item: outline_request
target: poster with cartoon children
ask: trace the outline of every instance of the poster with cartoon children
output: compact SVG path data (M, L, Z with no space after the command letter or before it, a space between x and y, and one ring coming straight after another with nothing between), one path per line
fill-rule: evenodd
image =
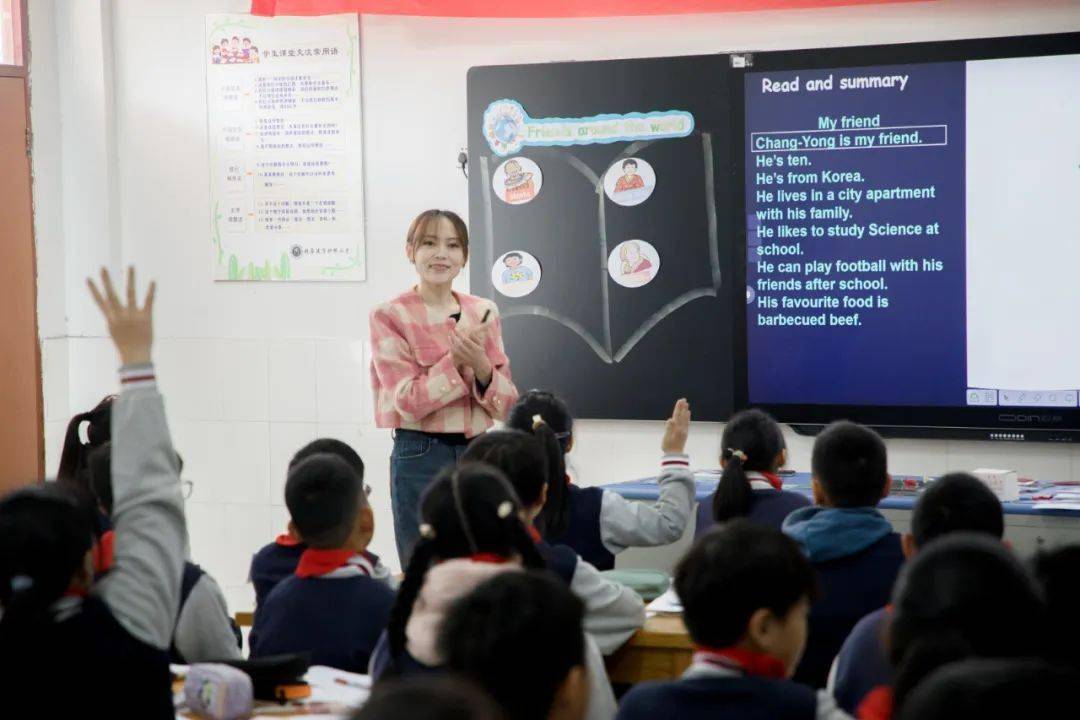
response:
M250 37L242 37L236 35L223 38L219 41L212 41L210 48L211 64L246 64L259 63L259 49L253 43Z

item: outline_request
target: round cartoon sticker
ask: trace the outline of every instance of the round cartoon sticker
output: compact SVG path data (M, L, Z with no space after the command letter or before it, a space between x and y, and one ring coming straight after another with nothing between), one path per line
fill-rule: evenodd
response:
M655 188L656 182L656 175L651 165L646 161L640 158L626 158L611 165L604 175L604 187L606 195L611 201L623 206L632 206L640 204L649 198Z
M492 268L491 277L493 286L503 295L516 298L525 296L533 292L540 283L542 271L540 264L534 256L527 252L515 250L505 253L497 259Z
M495 194L504 202L514 205L526 203L534 199L541 189L543 180L541 170L535 162L524 157L514 157L503 162L496 168L492 181Z
M632 288L640 287L649 283L658 273L660 266L660 259L657 251L651 244L645 241L636 239L622 242L615 247L611 252L608 259L608 272L612 279L621 286Z

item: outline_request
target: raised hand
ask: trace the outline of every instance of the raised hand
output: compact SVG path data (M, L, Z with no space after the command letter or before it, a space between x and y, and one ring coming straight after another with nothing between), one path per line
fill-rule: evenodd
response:
M666 422L665 431L661 445L663 453L684 454L686 442L688 437L691 414L688 402L685 398L680 398L675 404L672 415Z
M127 275L126 301L121 301L114 288L107 269L101 268L101 286L100 290L91 278L87 278L87 284L94 300L106 319L110 333L123 365L144 364L150 363L150 352L153 339L152 322L152 310L156 286L154 282L150 283L142 308L138 305L135 288L135 272L133 267L129 267Z

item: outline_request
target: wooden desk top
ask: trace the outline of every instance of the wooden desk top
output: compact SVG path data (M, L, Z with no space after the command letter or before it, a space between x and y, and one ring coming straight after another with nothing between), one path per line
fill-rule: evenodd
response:
M688 650L692 650L692 644L680 614L665 614L656 615L646 619L644 627L640 630L627 642L626 647L655 648L664 648Z
M645 625L620 649L607 659L606 663L610 679L617 684L632 684L649 680L672 680L679 677L691 663L693 651L692 645L680 614L661 614L646 619Z

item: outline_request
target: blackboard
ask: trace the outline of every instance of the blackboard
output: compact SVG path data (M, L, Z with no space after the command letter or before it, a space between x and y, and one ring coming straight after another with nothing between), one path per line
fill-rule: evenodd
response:
M676 397L688 397L696 420L724 420L733 406L733 311L744 294L732 285L736 248L732 210L731 60L725 55L471 68L468 78L471 292L495 299L503 316L503 334L515 382L521 390L538 387L552 390L568 402L576 418L657 419L667 416ZM693 130L681 137L525 147L500 154L485 131L485 114L500 100L518 104L531 119L593 118L597 116L681 112L693 116ZM630 157L642 160L655 171L655 188L645 201L629 207L611 201L601 186L606 170ZM492 266L505 252L518 250L535 256L543 270L538 287L525 297L506 297L492 284ZM652 278L640 287L623 287L608 272L608 257L624 240L646 240L659 254L659 267L643 271ZM542 172L542 184L531 201L509 205L494 192L493 178L499 165L513 156L532 160Z

